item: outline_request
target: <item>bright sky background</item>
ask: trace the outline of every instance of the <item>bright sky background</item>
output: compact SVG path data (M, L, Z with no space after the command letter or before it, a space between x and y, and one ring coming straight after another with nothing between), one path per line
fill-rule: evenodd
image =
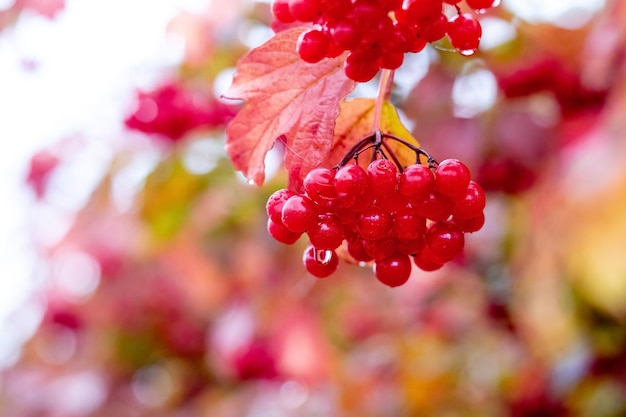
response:
M16 358L17 348L37 324L41 312L26 302L38 287L41 267L30 245L28 228L36 218L40 236L53 236L64 229L58 223L58 213L42 214L33 204L33 197L24 189L23 180L29 159L33 153L62 139L79 133L91 141L104 143L119 132L121 119L134 85L144 83L164 69L177 63L182 55L182 45L165 36L165 24L181 10L199 10L209 4L211 0L68 0L66 9L54 22L31 14L23 15L15 26L0 32L0 138L3 146L0 155L0 201L4 202L0 218L0 369ZM532 21L558 20L567 24L575 24L603 5L604 0L504 0L505 4L521 16ZM97 163L80 172L75 186L80 194L80 180L97 177ZM81 196L69 195L65 209L81 203ZM8 7L13 0L0 0L0 9ZM93 155L98 156L97 144ZM40 219L49 219L48 224Z

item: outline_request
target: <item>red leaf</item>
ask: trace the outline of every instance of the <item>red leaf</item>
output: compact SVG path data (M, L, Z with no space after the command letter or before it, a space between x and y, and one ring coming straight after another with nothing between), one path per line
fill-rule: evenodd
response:
M286 143L285 166L289 173L290 182L297 188L303 176L327 157L333 141L335 120L339 112L339 102L352 91L356 84L345 76L343 69L344 56L329 58L315 64L309 64L301 60L296 50L296 41L303 29L297 28L280 32L264 44L252 50L239 61L233 83L225 96L229 98L246 100L246 104L227 128L226 149L236 169L242 171L244 175L258 185L264 182L264 157L279 138Z

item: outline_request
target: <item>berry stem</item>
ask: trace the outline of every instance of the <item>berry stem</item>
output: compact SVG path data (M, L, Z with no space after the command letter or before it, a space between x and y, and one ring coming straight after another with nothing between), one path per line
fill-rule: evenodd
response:
M374 109L373 132L379 132L380 128L381 118L384 102L389 99L393 85L394 71L395 70L383 69L381 75L379 82L379 87Z

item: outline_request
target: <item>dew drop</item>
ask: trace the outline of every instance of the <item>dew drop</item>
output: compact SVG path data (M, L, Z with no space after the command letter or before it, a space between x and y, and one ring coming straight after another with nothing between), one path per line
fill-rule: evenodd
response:
M464 50L460 50L459 53L464 56L470 56L474 54L477 50L478 49L468 49Z
M477 14L484 14L486 13L486 9L484 8L480 8L482 9L476 9L473 11Z
M255 179L249 179L248 181L247 179L247 184L253 186L257 185L255 184L257 183L253 180Z
M314 249L314 257L317 262L324 265L329 263L331 261L332 257L332 251L328 250L322 250Z

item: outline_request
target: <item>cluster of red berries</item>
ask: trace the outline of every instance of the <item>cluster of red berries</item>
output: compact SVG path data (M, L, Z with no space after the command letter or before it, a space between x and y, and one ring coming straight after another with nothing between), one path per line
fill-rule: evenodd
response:
M338 266L337 249L344 244L348 254L357 262L373 262L374 273L380 281L392 287L404 284L409 278L413 262L424 271L437 270L460 254L465 244L464 233L478 231L484 223L485 193L479 185L471 180L468 168L456 159L445 160L438 164L421 149L413 146L393 136L378 133L361 140L335 168L317 168L309 172L304 180L304 194L298 194L286 189L277 190L267 201L268 227L269 234L281 243L294 244L302 234L307 233L311 245L305 250L303 261L306 268L312 275L321 278L331 275ZM416 163L403 168L384 141L389 139L398 140L416 151ZM373 158L366 170L358 164L359 153L374 148ZM428 156L428 165L420 163L420 155Z
M435 42L447 35L452 45L463 55L471 55L477 50L482 33L479 21L470 13L461 13L460 0L273 0L272 11L276 20L282 23L310 22L315 25L300 36L296 47L303 61L314 63L328 57L335 57L346 51L350 52L345 63L345 71L348 77L359 82L369 81L382 69L397 69L402 65L405 53L421 51L428 42ZM464 0L468 7L477 11L496 6L500 0ZM444 12L444 3L456 6L456 14L449 18Z

